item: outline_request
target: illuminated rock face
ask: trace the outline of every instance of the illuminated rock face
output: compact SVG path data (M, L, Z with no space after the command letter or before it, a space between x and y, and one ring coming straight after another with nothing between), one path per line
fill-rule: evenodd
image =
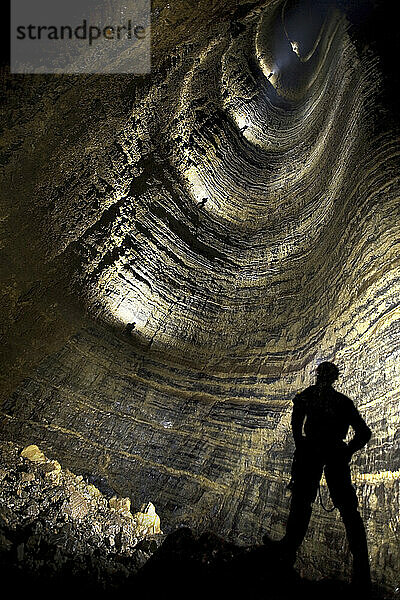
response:
M396 583L399 526L398 303L398 222L396 145L390 126L378 122L374 107L380 72L369 54L359 55L347 32L345 18L336 10L314 11L311 22L303 5L288 3L199 5L195 12L177 1L175 8L160 5L153 18L153 76L134 81L129 77L36 79L19 106L10 105L9 137L18 145L6 169L18 200L11 207L7 244L14 271L5 284L11 348L4 376L3 437L38 445L76 470L86 469L105 476L119 494L132 496L139 503L151 497L165 529L184 523L200 530L207 528L236 541L258 543L265 532L278 539L283 534L289 501L285 491L293 449L290 429L291 397L311 382L317 361L333 359L343 373L337 387L353 399L374 433L370 444L354 458L353 473L368 534L373 577L390 587ZM303 550L308 575L348 573L348 558L340 517L316 507ZM23 223L24 239L11 243L13 231ZM25 137L33 131L32 149Z

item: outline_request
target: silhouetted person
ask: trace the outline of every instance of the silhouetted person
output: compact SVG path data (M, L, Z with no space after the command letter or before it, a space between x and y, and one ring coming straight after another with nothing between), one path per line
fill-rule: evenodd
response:
M281 543L288 557L294 562L297 550L305 537L312 511L312 506L317 494L321 477L324 471L326 480L334 506L339 510L346 530L349 546L353 556L353 584L366 591L370 588L370 574L366 536L362 519L358 511L358 502L356 492L352 485L349 463L353 454L364 446L371 438L371 431L349 398L335 390L332 385L339 375L339 370L333 363L323 362L317 368L317 378L316 383L295 396L292 417L292 430L296 448L292 471L292 479L290 485L292 492L291 505L285 535ZM347 445L344 441L351 425L354 435Z

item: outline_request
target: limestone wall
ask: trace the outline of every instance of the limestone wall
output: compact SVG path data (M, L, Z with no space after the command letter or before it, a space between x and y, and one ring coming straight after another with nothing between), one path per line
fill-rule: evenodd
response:
M305 27L305 13L289 2L282 22L282 3L192 3L182 2L155 4L153 18L153 67L151 76L6 77L7 92L5 180L7 184L3 241L6 255L3 283L4 344L2 437L24 443L36 443L72 468L84 468L107 478L120 494L155 501L163 523L207 528L236 541L259 541L266 530L278 539L283 532L289 501L285 491L293 448L289 425L292 395L312 382L317 361L333 360L342 370L338 388L352 398L373 431L371 443L354 458L353 472L368 533L374 579L394 588L399 564L399 450L398 167L396 130L378 100L383 79L378 56L357 46L339 10L317 11ZM316 508L303 554L309 573L346 574L348 558L341 521Z

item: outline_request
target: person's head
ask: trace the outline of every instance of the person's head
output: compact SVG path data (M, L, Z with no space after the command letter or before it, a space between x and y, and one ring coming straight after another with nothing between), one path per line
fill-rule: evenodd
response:
M319 364L316 370L317 378L317 383L331 384L338 378L339 374L339 370L337 366L333 363L326 361Z

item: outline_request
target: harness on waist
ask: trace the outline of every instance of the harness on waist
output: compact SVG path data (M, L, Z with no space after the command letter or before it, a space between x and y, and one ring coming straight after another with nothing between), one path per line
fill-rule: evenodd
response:
M286 487L288 490L292 491L293 489L294 484L295 480L295 466L297 461L298 451L296 448L293 457L291 471L291 477L289 482ZM320 504L324 511L330 513L336 508L334 504L331 508L327 508L324 504L322 497L321 489L321 485L319 481L318 488L318 495Z

